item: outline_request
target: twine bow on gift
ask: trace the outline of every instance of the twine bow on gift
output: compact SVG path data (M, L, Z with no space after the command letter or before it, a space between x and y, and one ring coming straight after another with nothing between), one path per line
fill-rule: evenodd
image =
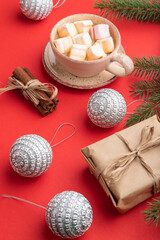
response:
M25 98L32 101L35 105L38 105L41 99L42 100L50 100L54 99L57 95L58 91L56 87L54 85L47 83L42 83L37 79L33 79L28 82L25 84L20 81L14 77L9 77L8 80L8 85L3 88L0 89L0 94L1 94L8 91L18 89L22 90L22 92ZM50 95L48 99L48 96L47 98L41 95L38 91L41 91L49 94Z
M152 139L154 128L155 127L146 126L142 129L141 134L141 136L140 141L138 145L135 149L132 149L132 148L126 139L123 138L120 134L116 134L119 139L125 144L129 151L130 152L126 153L118 159L114 161L111 165L101 168L96 169L96 176L98 180L101 173L102 174L104 173L108 186L118 181L123 175L130 166L133 161L138 158L140 163L153 179L154 180L153 189L153 193L156 194L158 189L158 180L156 176L150 166L145 162L143 158L142 153L156 147L160 145L160 136L156 138Z

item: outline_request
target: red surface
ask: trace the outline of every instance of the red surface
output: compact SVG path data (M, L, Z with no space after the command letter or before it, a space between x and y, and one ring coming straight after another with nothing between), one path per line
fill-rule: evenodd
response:
M43 82L49 81L57 86L59 91L58 96L60 100L57 110L53 113L43 118L39 114L28 102L24 100L20 93L14 92L10 92L0 96L0 194L4 193L20 197L42 205L46 206L52 197L56 194L66 190L72 190L82 193L90 202L93 208L93 222L89 230L79 239L84 240L104 240L108 239L115 240L139 240L143 239L148 240L159 240L160 228L155 228L153 225L149 227L144 223L142 212L147 207L147 201L142 203L124 215L117 213L112 204L88 169L87 165L81 154L80 149L111 134L124 128L124 120L117 126L111 129L101 129L93 125L88 119L86 109L87 104L89 97L97 90L75 90L61 85L48 76L42 64L42 54L45 46L48 41L51 29L56 22L69 15L77 13L91 13L96 14L99 12L93 8L93 1L89 0L80 0L82 1L69 0L60 8L53 11L45 20L36 22L28 19L21 13L18 0L6 0L0 2L0 11L1 47L0 45L1 59L0 65L1 73L1 77L0 81L6 84L8 77L12 75L12 72L17 66L28 67L33 74ZM53 149L53 161L51 166L47 172L38 178L33 179L29 179L21 177L13 171L9 163L9 151L14 141L22 135L34 133L39 135L50 141L57 127L64 122L71 122L76 126L77 130L75 135L64 143L54 148ZM5 240L40 240L59 239L49 229L45 221L45 211L34 206L10 199L0 198L0 239ZM130 23L121 21L114 21L121 34L122 40L122 44L127 54L131 57L137 56L139 57L153 55L159 55L159 42L160 30L158 24L143 23L132 21ZM120 92L125 98L128 105L133 99L129 96L130 85L136 78L133 76L123 78L119 78L107 87L112 88ZM55 142L69 134L72 129L66 125L55 140Z

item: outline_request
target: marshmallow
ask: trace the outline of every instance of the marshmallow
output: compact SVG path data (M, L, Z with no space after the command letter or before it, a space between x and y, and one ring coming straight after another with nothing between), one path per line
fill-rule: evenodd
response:
M92 39L95 39L96 40L105 38L110 37L109 26L108 24L98 24L91 28L91 33Z
M82 61L85 60L86 56L87 45L86 47L86 45L74 44L73 44L71 48L69 57L73 59Z
M73 43L72 44L72 40L70 36L66 37L65 37L54 40L54 43L59 52L63 53L67 53L70 49Z
M59 36L59 37L74 36L79 33L77 31L77 30L74 24L72 23L67 23L62 25L57 29Z
M72 38L74 39L72 39L74 44L78 44L85 45L88 47L90 47L92 44L92 40L88 32L84 32L86 33L82 33L77 35Z
M87 51L87 59L90 60L95 60L105 57L106 55L101 46L97 43L94 44L94 45L90 47Z
M89 32L89 31L91 28L93 24L94 23L90 20L85 20L83 21L78 21L74 22L75 25L77 29L78 33L80 33Z
M103 49L105 53L109 53L113 51L114 49L114 45L113 38L111 37L107 37L107 38L99 40L97 40L97 44L98 42Z

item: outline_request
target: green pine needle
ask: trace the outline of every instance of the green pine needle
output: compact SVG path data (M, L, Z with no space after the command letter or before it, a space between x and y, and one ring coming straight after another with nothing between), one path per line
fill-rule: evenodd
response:
M157 228L158 225L160 225L160 197L156 199L153 199L153 202L149 202L148 205L148 209L147 209L143 212L144 216L144 218L147 224L151 225L153 222Z
M134 62L135 68L134 72L136 76L141 78L145 76L146 80L140 80L135 82L131 84L132 89L130 92L133 97L137 97L142 100L144 100L144 103L140 105L135 109L133 114L129 115L127 120L125 124L125 128L131 126L152 116L156 114L156 115L160 116L160 57L158 57L154 56L154 57L150 56L149 58L134 58Z
M147 98L153 94L158 93L156 94L160 94L160 79L158 79L153 80L147 80L149 81L145 80L143 81L139 80L138 82L133 82L135 83L131 84L132 90L130 91L131 95L134 95L134 98L137 97L140 99L146 100Z
M159 115L160 113L160 102L148 101L150 102L143 102L145 103L138 106L137 107L134 111L134 113L128 116L128 118L125 124L125 127L128 127L140 122L150 117L151 117L156 114Z
M140 77L145 77L147 79L155 78L156 79L160 77L160 57L156 56L149 56L149 58L144 57L142 58L137 58L139 57L133 58L134 62L134 70L135 76Z
M138 97L142 99L147 99L151 94L155 93L160 94L160 57L156 56L149 56L148 58L144 57L140 58L136 57L137 58L133 58L134 62L134 73L136 77L140 77L140 78L144 77L146 80L135 82L132 85L131 83L132 90L130 91L132 96L133 95L135 96L133 97Z
M158 0L97 0L94 4L94 8L99 9L99 14L105 17L110 17L113 19L119 19L119 18L131 20L131 19L135 19L136 21L147 22L157 23L160 22L160 1Z

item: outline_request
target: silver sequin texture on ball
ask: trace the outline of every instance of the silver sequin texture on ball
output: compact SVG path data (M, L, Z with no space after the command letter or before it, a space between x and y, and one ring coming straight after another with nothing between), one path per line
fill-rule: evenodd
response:
M53 232L55 234L63 238L74 238L83 235L90 226L92 222L92 217L93 215L91 206L87 199L81 194L73 191L65 191L61 193L56 195L55 196L49 203L47 207L46 216L46 220L49 227Z
M29 134L31 135L25 135L17 139L12 146L10 150L10 162L12 167L16 172L22 176L27 177L35 177L40 175L46 171L50 165L52 161L52 150L49 143L43 138L40 136L33 134Z
M51 0L20 0L20 7L22 11L23 14L27 17L34 20L41 20L45 18L49 15L52 10L53 6L53 1Z
M112 89L109 89L105 88L107 89L102 89L95 92L90 98L88 102L87 109L88 115L91 121L96 125L103 128L107 128L112 127L116 125L122 121L126 113L126 103L124 99L121 94L116 91Z

